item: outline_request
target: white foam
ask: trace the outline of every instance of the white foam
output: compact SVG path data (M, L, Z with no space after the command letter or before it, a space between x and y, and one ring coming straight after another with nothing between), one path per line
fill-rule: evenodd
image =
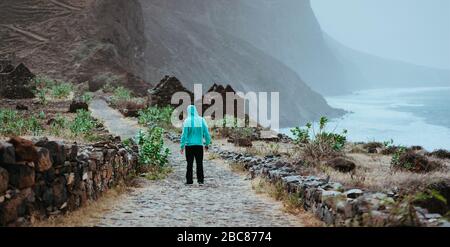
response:
M402 102L401 96L408 94L415 94L426 91L445 90L450 90L449 86L439 88L386 89L369 90L356 92L350 95L331 97L327 98L328 103L334 107L343 109L352 112L339 119L332 120L329 126L332 130L337 125L336 131L340 131L344 129L348 129L348 139L351 141L385 141L393 139L395 144L408 146L415 145L420 145L429 150L433 150L439 148L450 149L450 129L445 127L427 123L424 119L408 112L402 112L391 107L396 106L421 107L424 105L407 102ZM290 131L286 129L282 133L287 133Z

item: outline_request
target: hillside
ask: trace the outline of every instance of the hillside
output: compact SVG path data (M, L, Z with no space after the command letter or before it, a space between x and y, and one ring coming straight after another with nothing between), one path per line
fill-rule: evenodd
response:
M112 4L108 1L95 0L67 1L54 0L48 1L18 0L5 0L0 3L0 34L2 41L0 45L0 54L15 53L18 62L24 62L34 73L46 75L53 78L79 83L87 81L94 83L103 83L108 78L113 77L125 83L138 92L149 87L144 82L133 76L142 69L143 61L142 56L145 45L145 40L141 31L143 27L141 9L137 1L116 1Z
M213 27L207 23L198 22L194 14L212 10L201 4L189 5L194 15L186 15L184 4L190 2L154 1L109 1L97 0L71 1L65 0L40 1L22 0L18 1L6 0L1 3L0 14L6 17L1 20L0 32L4 41L0 46L0 54L15 52L19 60L29 66L31 70L38 74L45 74L57 79L69 80L75 83L89 81L91 90L97 90L107 82L121 83L133 89L136 93L143 94L151 84L158 81L166 74L177 76L188 88L195 83L203 83L205 90L215 82L229 84L238 90L264 92L280 91L281 109L290 108L289 112L281 111L282 126L290 126L318 118L323 115L336 116L341 112L330 108L322 97L307 86L297 73L262 49L258 49L252 44L221 29Z

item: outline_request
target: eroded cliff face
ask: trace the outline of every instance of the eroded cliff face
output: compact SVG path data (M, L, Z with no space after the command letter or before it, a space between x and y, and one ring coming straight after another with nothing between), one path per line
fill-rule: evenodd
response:
M323 33L311 7L310 0L185 0L181 1L173 0L140 0L169 13L178 15L188 20L205 25L217 32L225 32L247 42L256 48L275 58L283 63L295 72L314 90L322 94L339 94L362 89L372 88L433 85L448 85L450 81L450 71L430 68L378 57L353 50L338 43Z
M165 74L175 75L190 89L194 83L202 83L206 91L213 83L230 84L238 91L275 92L280 92L280 114L282 126L292 126L312 120L324 115L331 116L337 116L340 112L328 106L322 96L310 89L295 71L263 49L230 31L219 23L234 20L234 16L227 16L246 6L246 1L201 1L189 0L185 1L167 0L141 0L145 21L145 32L147 40L146 59L147 68L145 78L150 81L157 81ZM255 12L259 9L251 9ZM265 28L261 25L260 30Z

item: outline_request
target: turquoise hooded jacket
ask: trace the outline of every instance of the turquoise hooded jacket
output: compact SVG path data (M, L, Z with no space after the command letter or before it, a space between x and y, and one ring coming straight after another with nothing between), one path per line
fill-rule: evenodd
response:
M195 106L190 104L187 109L188 116L186 120L184 121L182 134L180 142L181 149L183 149L187 146L207 146L211 143L211 138L206 121L203 117L200 117ZM204 138L205 142L202 142Z

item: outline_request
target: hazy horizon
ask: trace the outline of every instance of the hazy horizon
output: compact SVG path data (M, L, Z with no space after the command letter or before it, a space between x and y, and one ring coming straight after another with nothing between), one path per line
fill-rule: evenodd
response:
M350 48L382 57L435 68L450 69L450 1L444 0L398 0L394 1L388 0L343 0L339 1L317 0L311 0L311 5L323 31L344 45Z

